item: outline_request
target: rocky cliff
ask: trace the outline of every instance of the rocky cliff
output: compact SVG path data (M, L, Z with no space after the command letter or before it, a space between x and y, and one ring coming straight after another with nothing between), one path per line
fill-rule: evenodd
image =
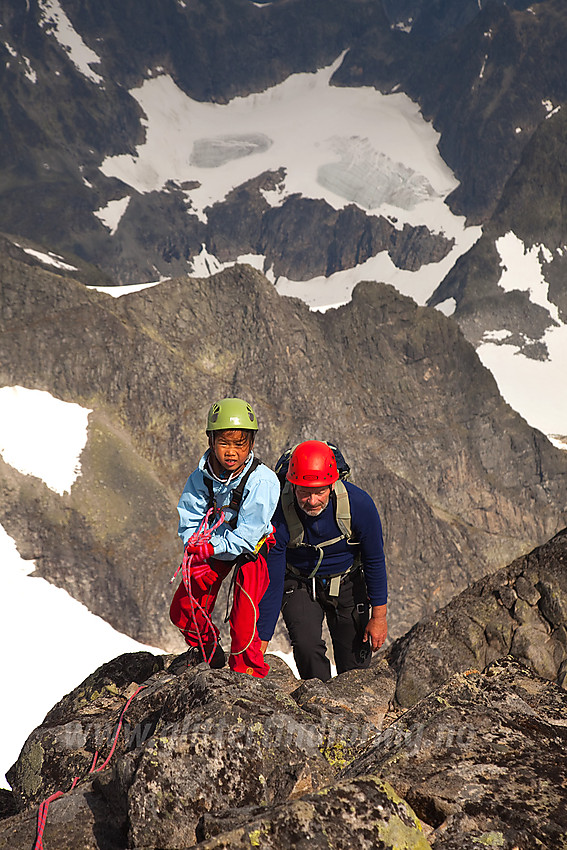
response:
M299 683L276 662L265 680L209 669L206 664L174 674L168 660L140 653L122 656L101 668L58 704L30 736L9 775L14 791L4 799L6 818L0 822L0 849L29 850L38 829L38 805L49 798L43 836L45 848L98 850L261 847L334 847L469 850L474 846L527 850L537 846L562 847L567 831L565 784L567 742L564 719L567 703L565 691L509 658L495 661L484 670L456 674L396 720L388 709L395 682L383 660L366 671L350 671L325 684L315 680Z
M550 356L548 332L567 320L567 288L565 284L565 265L564 247L567 242L567 227L563 213L566 190L564 169L566 118L564 111L558 111L538 130L525 150L515 173L510 180L491 219L478 242L457 262L428 301L431 306L438 305L448 298L454 298L456 307L453 314L466 336L476 346L488 338L495 344L512 345L531 358L545 360ZM532 256L531 267L525 279L510 280L505 286L500 282L507 266L500 245L507 238L515 239L519 252Z
M440 610L425 618L392 645L387 654L389 662L397 674L396 701L403 706L408 707L445 682L454 673L473 669L483 669L494 660L510 654L540 675L567 689L567 530L563 530L547 544L520 558L507 567L474 583Z
M2 463L1 521L25 557L36 559L39 574L60 585L122 631L168 649L179 644L167 620L169 580L179 560L175 506L185 480L205 446L203 424L212 398L241 394L253 403L261 423L257 452L271 464L284 447L305 438L320 437L336 440L352 465L354 481L371 492L384 520L390 579L392 637L397 636L470 583L548 539L566 524L567 458L504 404L492 379L452 321L397 294L392 288L375 282L358 286L352 304L323 314L310 312L302 302L281 297L261 274L248 267L236 267L206 280L183 278L116 299L4 255L1 259L0 383L46 390L91 409L88 442L81 459L83 473L68 495L60 496Z

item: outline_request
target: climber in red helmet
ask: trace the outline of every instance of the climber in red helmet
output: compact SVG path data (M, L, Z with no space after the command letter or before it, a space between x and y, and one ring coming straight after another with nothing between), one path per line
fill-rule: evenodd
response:
M326 442L311 440L297 445L289 460L285 484L273 520L276 543L267 556L271 584L260 605L258 631L264 650L273 633L280 608L290 636L295 660L302 679L317 678L326 681L332 674L322 634L322 619L326 618L332 640L337 672L366 667L370 662L372 653L382 646L387 636L387 583L381 521L373 500L366 492L340 477L333 449Z

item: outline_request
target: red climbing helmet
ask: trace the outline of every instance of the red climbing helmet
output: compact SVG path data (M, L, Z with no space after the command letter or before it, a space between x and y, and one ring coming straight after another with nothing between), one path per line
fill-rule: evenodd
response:
M309 487L330 485L340 479L334 454L331 448L324 442L312 440L299 444L294 450L291 456L286 477L292 484Z

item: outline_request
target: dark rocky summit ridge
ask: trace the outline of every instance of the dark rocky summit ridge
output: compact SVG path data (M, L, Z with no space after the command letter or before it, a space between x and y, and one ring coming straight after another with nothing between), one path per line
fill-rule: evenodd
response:
M180 656L157 656L144 652L123 655L103 665L56 705L29 737L8 776L13 791L3 794L0 849L28 850L34 838L39 805L53 793L66 792L50 803L45 831L45 850L177 850L181 848L286 847L356 848L469 850L477 845L508 850L563 847L567 834L567 696L565 674L567 611L567 528L547 544L474 586L374 658L369 670L347 672L327 682L296 680L285 662L268 654L271 671L263 680L201 665L187 670ZM408 711L400 707L399 698L410 694L414 703ZM484 625L485 641L471 627Z
M174 850L196 846L205 848L318 846L423 850L469 850L473 845L528 850L536 846L561 847L567 833L565 771L567 767L566 692L507 657L494 662L484 670L457 674L389 725L384 722L395 683L384 661L327 682L307 682L295 687L277 663L265 681L200 666L175 676L168 670L169 659L141 653L119 657L97 671L55 707L31 735L9 777L19 811L0 822L0 848L29 849L35 834L38 804L54 791L68 788L73 775L81 779L74 789L50 803L44 837L46 848L98 850ZM94 750L108 754L125 698L132 697L126 722L111 759L99 771L88 772ZM369 700L375 708L372 723L364 717Z

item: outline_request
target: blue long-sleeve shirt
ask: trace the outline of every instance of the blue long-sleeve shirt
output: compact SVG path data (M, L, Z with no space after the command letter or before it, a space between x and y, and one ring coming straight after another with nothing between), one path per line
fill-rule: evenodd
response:
M280 493L280 486L276 474L264 464L260 464L251 474L244 488L236 528L232 529L228 523L235 515L234 509L225 508L225 521L213 534L210 541L214 548L214 557L223 560L232 560L244 552L253 553L260 540L272 530L272 518ZM210 448L202 457L197 468L188 479L178 504L179 522L178 533L185 545L192 534L197 531L209 507L209 491L205 481L205 477L213 481L213 492L219 509L230 502L232 491L237 487L253 460L253 453L251 452L241 473L232 480L225 482L211 475L207 463L210 452Z
M387 603L387 580L381 520L375 504L369 494L350 482L345 482L350 504L352 537L360 543L360 550L370 603L373 607ZM280 501L273 518L276 542L266 557L271 582L260 604L258 631L261 640L268 640L272 637L281 607L286 566L287 562L307 577L315 567L317 555L315 551L302 546L286 549L290 536ZM335 519L332 500L317 517L312 517L297 508L304 529L304 542L313 545L336 538L341 534ZM346 572L353 563L353 547L344 539L324 549L323 559L317 572L317 576L334 575Z

